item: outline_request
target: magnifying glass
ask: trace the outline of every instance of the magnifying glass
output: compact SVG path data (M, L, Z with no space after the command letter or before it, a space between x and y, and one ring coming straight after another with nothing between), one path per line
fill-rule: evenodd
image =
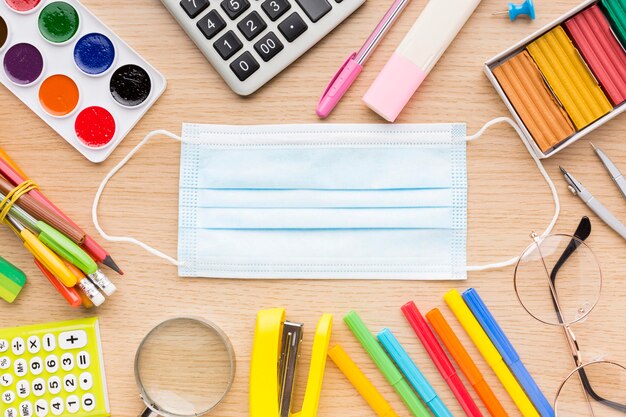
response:
M223 331L212 323L189 317L181 317L167 320L158 325L147 334L139 346L135 358L135 371L136 381L146 408L140 417L196 417L207 413L218 405L231 388L235 373L235 357L231 342Z

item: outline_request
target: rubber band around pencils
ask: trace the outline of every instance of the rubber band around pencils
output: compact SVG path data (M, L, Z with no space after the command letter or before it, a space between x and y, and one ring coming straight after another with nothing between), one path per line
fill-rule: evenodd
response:
M31 180L26 180L17 186L6 195L5 198L0 201L0 222L4 222L6 218L14 204L18 201L20 197L32 190L39 188L35 182Z

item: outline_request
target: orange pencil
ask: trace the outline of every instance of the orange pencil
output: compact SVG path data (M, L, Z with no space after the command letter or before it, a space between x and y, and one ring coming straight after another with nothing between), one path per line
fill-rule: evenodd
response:
M449 352L478 395L492 417L508 417L507 413L485 380L483 376L456 335L443 316L439 309L435 308L428 312L426 316L431 325Z

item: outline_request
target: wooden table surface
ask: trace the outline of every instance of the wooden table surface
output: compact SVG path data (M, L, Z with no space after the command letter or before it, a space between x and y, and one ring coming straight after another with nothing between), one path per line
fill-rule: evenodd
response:
M323 312L336 314L332 342L342 344L403 417L410 414L341 321L342 316L351 309L357 310L372 330L391 327L456 416L463 414L398 309L412 298L424 312L438 305L452 323L512 417L518 414L513 404L443 302L442 295L451 288L477 287L548 398L552 399L561 380L573 367L562 333L531 318L518 303L512 286L513 268L470 274L468 282L327 281L182 279L176 269L136 247L124 244L104 244L126 273L122 278L110 273L120 291L96 312L71 310L35 268L29 255L8 231L3 229L0 254L27 271L29 282L14 305L0 303L0 326L13 326L98 315L100 319L112 416L133 416L142 409L133 373L133 356L142 337L157 323L172 316L197 315L217 323L230 336L237 355L236 383L225 401L212 413L216 416L240 417L248 414L248 374L256 310L282 306L292 320L302 321L310 331L305 336L295 411L299 409L310 356L312 330ZM168 129L179 134L182 122L238 124L295 123L320 123L313 110L326 83L348 52L357 49L386 10L390 0L369 0L353 16L288 69L250 98L241 98L233 94L157 0L83 0L88 7L168 78L169 84L164 95L104 164L94 165L81 156L7 90L0 88L0 144L38 184L47 195L90 233L96 234L89 215L93 196L103 176L151 129ZM518 137L508 126L492 128L483 138L468 145L469 206L468 257L470 264L496 261L519 254L529 242L529 232L544 230L554 212L550 192ZM587 142L601 146L617 164L626 169L625 117L621 116L544 163L561 196L562 212L555 231L572 234L582 214L591 216L594 230L588 242L595 251L603 268L604 284L601 301L589 318L575 328L586 361L602 356L626 362L624 323L626 311L623 264L626 259L626 243L592 214L580 200L569 194L557 168L561 164L569 169L620 218L626 219L626 205ZM484 0L401 115L397 122L467 122L470 134L494 117L508 115L506 108L482 72L482 63L577 5L577 0L536 0L537 20L513 22L492 13L507 9L505 0ZM173 255L177 249L177 201L180 144L163 138L145 147L109 185L101 205L101 221L108 233L136 236ZM427 0L413 0L366 66L365 70L328 121L372 123L382 122L359 99L424 6ZM318 416L371 416L375 415L332 363L328 364Z

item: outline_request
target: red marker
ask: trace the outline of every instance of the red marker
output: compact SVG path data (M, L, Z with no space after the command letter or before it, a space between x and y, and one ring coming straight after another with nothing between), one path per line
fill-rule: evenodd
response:
M413 329L431 358L431 359L457 399L467 416L472 417L482 417L482 414L456 372L454 367L446 355L434 334L412 300L404 305L401 309Z
M48 270L41 263L35 259L34 261L37 266L43 274L61 295L65 298L69 305L75 308L82 306L82 299L76 288L72 287L71 288L67 287L62 283Z

